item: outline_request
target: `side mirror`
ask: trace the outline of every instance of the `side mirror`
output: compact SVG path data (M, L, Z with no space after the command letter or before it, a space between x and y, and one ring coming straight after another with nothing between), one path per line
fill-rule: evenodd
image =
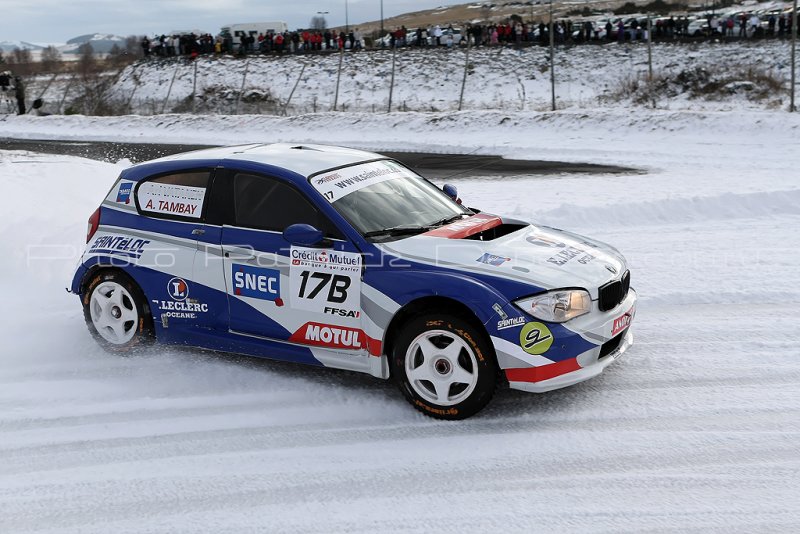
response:
M442 189L445 194L451 198L451 199L461 205L461 199L458 198L458 193L456 187L450 184L445 184Z
M330 240L326 239L322 231L309 224L292 224L283 231L283 236L286 241L293 245L312 247L326 247L331 245Z

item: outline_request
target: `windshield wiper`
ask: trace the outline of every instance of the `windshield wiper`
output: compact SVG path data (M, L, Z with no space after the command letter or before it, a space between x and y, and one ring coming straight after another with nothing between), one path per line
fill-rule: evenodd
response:
M457 214L459 215L448 216L425 226L417 225L401 225L367 232L363 234L364 238L382 236L392 236L411 235L426 232L434 228L462 219L467 214Z
M371 231L362 234L365 238L381 236L392 236L409 235L421 233L428 231L430 228L426 226L412 225L403 225Z
M445 217L428 225L427 228L432 228L445 225L455 221L462 219L466 215L468 215L463 213L452 216Z

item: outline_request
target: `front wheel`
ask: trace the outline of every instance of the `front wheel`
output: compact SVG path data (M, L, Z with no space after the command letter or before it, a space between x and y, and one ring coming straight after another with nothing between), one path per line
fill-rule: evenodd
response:
M486 406L491 399L495 390L497 369L493 353L484 333L466 321L456 316L435 314L416 318L405 325L394 346L392 353L393 373L405 397L418 411L435 418L454 420L470 417Z
M152 320L146 307L146 302L141 291L131 279L121 272L100 272L92 278L83 294L84 315L88 327L94 338L106 349L112 352L126 352L152 339Z

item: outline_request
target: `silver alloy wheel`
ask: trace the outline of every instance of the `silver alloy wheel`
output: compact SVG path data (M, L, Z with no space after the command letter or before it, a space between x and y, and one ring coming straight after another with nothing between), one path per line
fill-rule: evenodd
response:
M405 370L408 381L418 395L429 402L442 406L451 406L466 400L474 390L478 381L478 364L473 349L459 336L446 330L429 330L416 337L408 347L405 357Z
M92 292L89 305L92 323L101 337L110 343L117 345L123 345L129 342L135 336L140 318L133 299L127 290L117 282L107 281L98 285Z

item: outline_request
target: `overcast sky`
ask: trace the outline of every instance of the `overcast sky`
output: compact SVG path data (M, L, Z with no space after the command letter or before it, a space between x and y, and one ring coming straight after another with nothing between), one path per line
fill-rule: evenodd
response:
M2 12L0 16L0 41L25 41L37 43L62 43L71 38L88 33L108 33L120 35L165 33L173 30L198 29L216 34L222 25L231 23L272 21L286 21L290 28L306 27L318 11L328 11L326 18L329 26L345 25L345 4L347 4L350 24L380 19L381 0L137 0L2 0ZM429 9L442 5L463 3L467 1L427 0L383 0L385 17L416 10Z

